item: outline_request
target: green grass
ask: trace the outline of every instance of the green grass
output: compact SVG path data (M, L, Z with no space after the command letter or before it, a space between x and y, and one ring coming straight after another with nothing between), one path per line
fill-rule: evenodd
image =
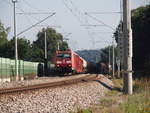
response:
M92 111L88 109L86 110L81 110L81 113L92 113Z
M120 105L121 110L122 108L123 113L146 113L150 113L150 110L149 112L146 110L150 108L147 107L150 107L149 104L150 106L150 104L146 96L147 95L141 94L135 94L133 95L128 97L127 101Z
M104 95L109 96L114 96L118 94L118 91L114 89L111 91L109 91Z
M129 96L128 95L127 101L126 101L121 105L120 106L123 111L123 113L150 113L150 81L147 77L146 79L136 80L134 82L133 88L134 94Z
M104 99L100 100L100 105L102 106L109 107L116 103L116 102L115 98L102 98Z
M114 86L117 87L121 88L123 85L123 79L113 79Z
M72 113L93 113L90 109L86 109L84 110L79 110L76 112L69 112Z

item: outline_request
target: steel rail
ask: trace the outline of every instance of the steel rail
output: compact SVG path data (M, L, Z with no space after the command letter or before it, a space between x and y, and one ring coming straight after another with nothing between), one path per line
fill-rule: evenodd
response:
M6 94L20 92L26 91L39 89L52 87L56 87L61 86L74 84L83 82L87 81L91 81L96 79L96 75L88 75L83 77L71 79L70 80L66 80L55 82L46 83L31 85L25 86L12 88L8 88L0 89L0 94Z

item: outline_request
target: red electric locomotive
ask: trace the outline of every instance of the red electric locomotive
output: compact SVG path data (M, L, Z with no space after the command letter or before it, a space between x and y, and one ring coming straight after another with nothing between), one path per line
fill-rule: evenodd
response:
M84 59L79 56L74 52L70 50L66 51L56 51L56 54L54 60L55 65L55 69L57 72L64 73L82 73L86 71L87 63Z

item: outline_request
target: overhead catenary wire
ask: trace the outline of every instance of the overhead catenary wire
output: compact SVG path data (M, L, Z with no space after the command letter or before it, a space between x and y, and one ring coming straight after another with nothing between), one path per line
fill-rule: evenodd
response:
M26 12L24 11L20 8L19 9L23 11L21 12L15 14L24 15L25 15L29 16L37 21L40 21L40 19L33 16L34 15L40 15L38 14L43 15L49 15L55 12L47 12L40 10L37 8L32 6L27 0L23 0L24 3L29 7L37 11L35 12ZM47 26L48 26L48 25L47 24Z
M86 22L85 22L86 24L83 24L84 23L78 15L73 12L76 11L80 15L82 14L81 11L74 4L72 0L65 0L66 2L69 1L74 8L74 11L73 8L70 8L71 9L71 11L77 19L81 25L80 26L83 26L85 30L87 31L90 38L90 39L92 34L90 33L90 31L88 30L88 27L90 27L90 26L95 26L96 27L96 26L101 26L101 25L91 25L91 24L89 24L89 22L87 21L87 19L84 19ZM88 24L87 26L86 24ZM66 5L68 5L66 4ZM69 7L69 6L68 6ZM102 26L103 26L103 25Z
M28 13L24 11L21 7L21 6L17 8L23 13L21 14L25 14ZM41 21L39 19L35 17L30 14L31 15L26 15L24 16L29 16L33 18L37 21ZM17 12L16 14L18 14Z
M64 5L65 5L65 6L76 18L79 22L80 23L82 23L80 19L73 11L64 0L62 0Z
M16 7L16 9L20 10L21 11L21 13L16 13L16 14L22 14L22 15L25 15L26 18L27 18L27 19L31 23L30 19L28 17L30 15L31 18L35 19L36 21L40 21L41 20L35 17L33 17L31 13L29 14L26 12L21 7ZM45 14L52 14L53 12L40 12L44 14L45 13ZM12 6L12 4L6 0L4 0L5 2L8 3L9 5ZM37 11L40 11L40 10L36 9ZM38 13L34 12L35 14L38 14ZM28 4L29 5L29 3ZM18 4L19 5L19 4ZM34 8L35 9L35 8ZM28 15L27 14L28 14ZM37 29L37 28L36 29ZM39 30L39 29L38 30Z
M68 1L66 0L62 0L65 7L70 11L80 24L82 24L83 23L80 18L79 18L77 14L74 13L73 9L71 9L65 1ZM93 39L92 35L89 30L88 30L86 26L83 26L84 28L87 32L87 33L91 39ZM73 5L73 1L71 4ZM79 10L78 12L80 12Z
M102 24L102 26L104 26L109 28L114 31L112 33L115 31L115 30L116 29L111 26L107 24L102 21L97 19L98 18L93 17L91 18ZM74 13L74 11L73 9L69 7L67 3L64 3L71 12L72 13L73 13L73 14L81 24L83 22L81 20L79 16L78 18L78 15ZM85 29L88 33L88 34L92 40L93 44L94 47L94 41L93 43L94 38L92 34L89 32L92 32L87 29L91 26L86 25L88 26L83 25L84 29L85 27ZM72 1L72 0L64 0L64 2L67 1L67 2L70 1L70 4L73 4L71 6L75 7L75 11L78 12L80 15L81 13L80 12L75 6ZM115 14L119 14L122 12L100 12L103 13L114 14L117 13ZM86 21L85 23L87 24ZM81 26L82 26L82 25L81 25Z
M79 14L80 17L82 14L78 7L75 5L72 0L68 0L68 1L70 1L71 5L74 7L74 9ZM66 0L67 1L67 0Z
M90 35L92 40L93 46L94 48L95 42L95 37L93 35L96 33L91 32L87 29ZM102 34L103 33L108 34L110 34L108 33L113 34L114 31L113 29L113 32L96 32L100 34L101 33ZM106 27L106 24L104 23L99 22L103 25L100 26L105 27ZM87 19L86 17L85 19L87 24L89 24L88 20ZM92 19L93 19L93 18L92 17Z
M30 19L27 17L29 16L39 22L40 20L41 22L41 20L33 16L32 17L32 13L31 13L29 13L29 14L22 9L21 6L19 7L15 7L18 9L23 13L17 13L15 14L20 14L25 15L25 16L29 21L31 23ZM52 14L56 12L45 12L37 13L39 12L34 12L33 14L51 14L54 15ZM27 29L29 28L26 29L24 30L18 34L21 35L23 31L26 32L26 30L29 31ZM41 30L39 29L36 27L37 30ZM29 29L31 27L30 25ZM10 5L11 5L11 4L10 3ZM36 26L36 25L35 24L35 26ZM47 24L47 26L48 26L48 25ZM34 26L33 25L33 27L34 27ZM18 35L17 34L17 36L18 36Z
M56 14L57 13L52 13L52 14L40 21L33 25L21 32L16 35L18 36L27 31L31 29L37 25L43 22L49 18Z
M86 28L87 31L89 36L90 36L92 43L93 48L95 49L95 39L93 35L89 30L89 29ZM89 24L89 22L87 18L85 16L85 23Z
M38 12L42 11L37 8L33 7L30 3L25 0L23 0L24 3L31 8L38 11Z
M98 22L104 25L114 31L116 30L111 26L98 19L97 18L90 15L86 12L85 15L86 15ZM112 62L113 66L113 75L112 75L114 78L114 69L115 71L114 62L115 55L114 50L114 37L112 41L113 51L113 64Z
M36 20L37 21L38 21L40 20L36 18L31 15L30 16L28 15L24 15L30 23L31 26L33 24L30 19L30 17ZM27 13L20 7L22 6L16 8L18 9L23 13ZM40 30L38 28L35 29ZM17 13L16 12L16 14L17 14Z
M9 2L7 0L3 0L6 1L4 2L10 5L12 7L14 6ZM25 13L22 9L17 6L15 8L19 10L24 13Z
M20 10L23 14L24 13L26 12L21 8L17 6L16 5L16 9ZM9 2L7 0L3 0L6 1L4 2L10 5L12 7L14 6ZM28 15L25 15L25 16L30 23L31 23L30 19L26 16ZM37 19L31 16L33 18L37 20ZM16 14L17 14L17 13L16 12ZM38 21L39 21L39 20L38 19Z
M21 13L16 13L22 15L23 15L27 17L29 16L30 17L34 19L38 22L38 21L42 21L41 20L33 16L34 15L49 15L54 13L56 12L26 12L22 10L24 9L20 8L19 9L23 12ZM61 26L51 26L52 27L56 27L54 28L58 27L56 28L61 28ZM46 25L44 25L45 26L46 26L50 27L47 23ZM36 27L36 29L40 31L40 29ZM43 25L41 25L41 26L42 28ZM40 26L40 25L37 25L39 26ZM28 18L28 19L29 19L30 18ZM31 21L30 20L30 22L31 22ZM31 25L32 25L32 24L31 23Z

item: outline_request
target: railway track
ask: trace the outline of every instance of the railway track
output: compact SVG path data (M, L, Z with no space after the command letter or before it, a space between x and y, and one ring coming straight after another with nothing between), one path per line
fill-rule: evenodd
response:
M33 85L18 87L12 88L8 88L0 89L0 94L7 94L11 93L20 92L26 91L39 89L52 87L56 87L66 85L74 84L83 82L95 80L96 79L96 75L88 75L83 77L71 79L70 80L66 80L55 82L45 83Z

